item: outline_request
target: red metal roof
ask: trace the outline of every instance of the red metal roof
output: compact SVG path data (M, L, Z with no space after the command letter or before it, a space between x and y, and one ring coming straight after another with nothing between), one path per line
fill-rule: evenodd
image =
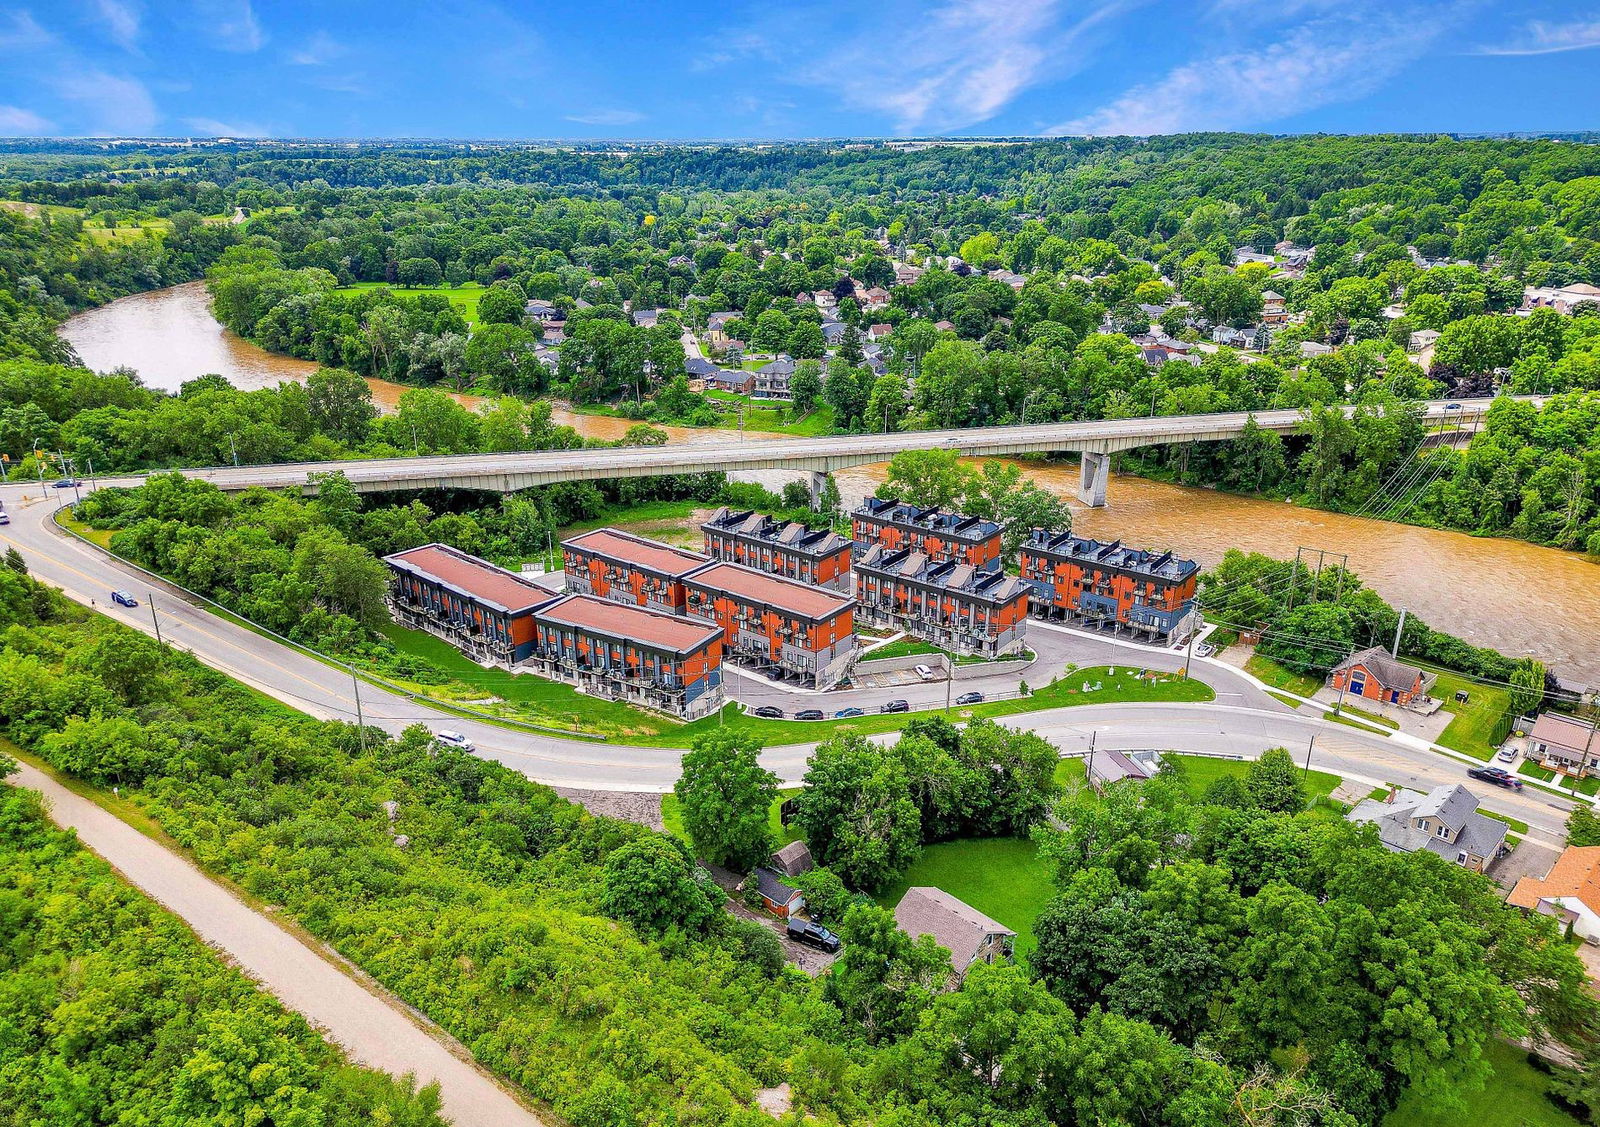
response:
M685 580L701 587L728 592L785 611L813 619L824 619L852 606L854 600L849 596L826 592L811 586L731 563L718 562L694 573Z
M707 563L710 557L609 528L603 528L580 534L563 542L564 547L570 546L598 555L633 564L669 576L681 576Z
M446 545L430 544L385 556L386 562L424 578L428 578L487 605L509 612L524 610L552 598L552 592L501 568Z
M633 641L678 653L693 653L721 635L721 629L639 607L620 604L588 595L574 594L560 599L540 609L536 617L539 622L567 626L622 640Z

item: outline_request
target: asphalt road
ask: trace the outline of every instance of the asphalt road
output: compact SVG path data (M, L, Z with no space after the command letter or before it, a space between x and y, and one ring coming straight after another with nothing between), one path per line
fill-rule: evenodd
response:
M117 869L124 878L185 921L196 934L342 1048L353 1061L397 1076L410 1072L423 1084L439 1081L445 1114L456 1127L541 1127L543 1121L511 1097L472 1063L467 1049L399 1004L365 985L345 969L199 871L185 859L32 767L22 765L12 782L44 793L56 824L75 830L79 839Z
M1040 732L1070 753L1087 750L1092 730L1099 748L1159 748L1253 756L1268 747L1304 748L1317 736L1310 766L1359 779L1424 787L1465 780L1465 764L1373 732L1290 712L1221 662L1197 660L1194 673L1217 689L1216 703L1087 705L1013 716L1006 723ZM42 501L38 485L0 487L12 524L0 528L0 543L20 549L35 576L133 628L153 635L152 604L166 641L187 650L203 662L313 716L350 721L356 719L356 685L325 664L187 602L96 549L60 532L50 520L57 502L52 489ZM358 689L365 722L396 732L413 723L464 732L480 753L548 784L587 789L666 792L678 776L681 751L525 733L442 713L366 683ZM1155 668L1181 662L1181 655L1046 629L1035 632L1036 640L1058 659L1097 664L1119 660ZM1476 786L1486 808L1511 815L1557 839L1570 803L1534 790L1520 795ZM799 783L812 743L768 748L762 760L786 784ZM134 610L110 604L109 592L118 586L135 592L144 604ZM789 708L832 707L833 694L789 697ZM943 682L920 687L920 700L943 702Z

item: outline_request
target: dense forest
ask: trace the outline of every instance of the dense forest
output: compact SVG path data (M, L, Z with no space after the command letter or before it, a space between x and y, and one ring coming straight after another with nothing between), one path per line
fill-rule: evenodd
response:
M818 760L817 796L806 809L828 859L866 887L878 879L845 837L827 845L830 805L855 802L899 820L916 842L981 826L1008 833L1033 825L1056 886L1028 961L975 968L960 991L942 992L945 953L896 930L887 910L861 902L843 905L844 959L816 982L784 965L772 933L720 910L723 892L698 876L685 846L641 827L594 817L501 765L437 746L421 726L396 737L302 717L143 637L60 601L13 567L0 568L0 733L93 785L118 785L203 865L282 909L461 1039L487 1065L580 1126L771 1123L751 1102L756 1090L789 1081L797 1109L830 1124L1017 1126L1042 1123L1297 1124L1309 1127L1377 1123L1407 1090L1443 1105L1482 1082L1487 1039L1533 1032L1571 1039L1594 1015L1580 965L1550 920L1505 908L1482 879L1427 854L1391 855L1367 832L1310 809L1286 754L1199 798L1174 774L1145 787L1056 792L1041 742L989 726L960 737L949 726L925 725L884 757L845 739ZM935 786L948 759L953 783L1009 762L1014 787ZM11 925L24 902L10 892L6 920L14 960L47 936ZM27 827L27 801L13 798L5 808Z

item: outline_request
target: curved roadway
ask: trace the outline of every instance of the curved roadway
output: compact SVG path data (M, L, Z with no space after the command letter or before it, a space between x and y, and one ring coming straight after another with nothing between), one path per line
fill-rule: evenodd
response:
M203 662L312 716L354 722L358 695L365 722L395 733L412 723L463 731L477 744L478 753L551 785L600 790L666 792L677 778L682 751L567 738L515 730L442 712L365 682L360 685L316 659L183 600L174 591L60 530L52 520L59 499L35 485L0 487L11 524L0 528L0 543L20 549L34 576L121 622L153 636L158 618L162 637ZM1268 747L1288 746L1300 759L1314 735L1310 766L1375 786L1389 781L1417 788L1464 780L1465 765L1408 741L1290 711L1229 665L1197 660L1194 672L1219 694L1215 703L1085 705L1015 715L1004 722L1034 730L1069 753L1098 749L1162 748L1253 757ZM1046 627L1030 633L1042 667L1029 678L1037 685L1048 679L1048 663L1129 663L1151 668L1176 669L1183 655ZM1559 842L1569 802L1531 789L1521 795L1497 791L1482 796L1485 807L1514 816ZM814 742L768 748L762 760L786 785L799 782ZM928 707L944 702L945 685L940 683L865 693L906 696ZM836 709L848 702L848 694L795 695L790 706ZM136 592L143 605L130 609L110 603L109 592L117 587ZM739 696L755 679L739 674L733 691ZM983 686L978 682L956 682L961 689Z

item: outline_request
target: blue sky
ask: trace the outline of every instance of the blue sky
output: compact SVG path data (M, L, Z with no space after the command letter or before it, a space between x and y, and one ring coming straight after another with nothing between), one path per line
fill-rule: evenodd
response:
M1567 130L1600 127L1595 91L1600 68L1600 0L1191 0L877 0L847 3L639 2L534 3L523 0L31 0L0 0L0 135L571 137L673 138L1158 133L1221 128L1279 132L1406 130Z

